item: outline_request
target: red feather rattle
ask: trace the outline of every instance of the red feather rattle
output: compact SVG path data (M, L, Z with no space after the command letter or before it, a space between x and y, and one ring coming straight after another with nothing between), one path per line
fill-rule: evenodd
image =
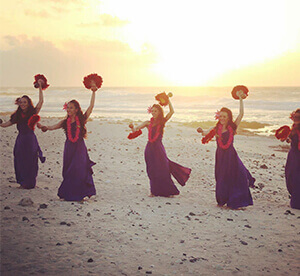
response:
M249 91L247 87L242 85L239 85L234 87L231 93L233 98L238 100L239 98L239 93L242 93L242 99L245 99L248 95Z
M169 104L169 98L173 96L174 95L170 92L167 94L164 92L161 93L156 95L155 98L158 102L159 100L159 104L162 106L165 106Z
M135 138L141 135L142 134L142 130L140 128L140 130L133 132L130 133L127 138L130 139L130 140ZM129 128L133 129L133 127L134 127L132 123L131 125L130 123Z
M84 85L87 89L91 89L94 86L96 86L98 89L101 88L103 81L102 77L95 73L91 74L90 74L84 77L83 83Z
M288 137L291 131L290 127L286 125L283 126L276 130L275 135L275 137L279 140L283 142L283 141L287 140Z
M208 134L203 137L201 141L202 141L202 144L205 144L210 142L216 134L216 128L213 128ZM200 133L204 131L199 131L198 129L196 130Z
M35 88L39 88L39 84L38 81L41 80L42 80L42 82L41 87L42 85L42 90L44 90L49 87L49 84L47 84L47 80L45 76L41 74L38 74L34 76L35 82L34 80L33 84Z

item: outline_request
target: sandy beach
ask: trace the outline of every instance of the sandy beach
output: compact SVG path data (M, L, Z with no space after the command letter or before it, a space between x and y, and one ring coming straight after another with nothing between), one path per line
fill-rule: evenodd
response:
M300 275L300 211L289 208L288 193L285 186L284 169L288 146L271 137L235 135L235 147L242 161L256 179L256 189L251 189L254 205L243 210L231 210L217 207L215 196L214 162L216 146L215 142L211 142L207 145L201 145L201 137L195 129L170 122L166 126L163 140L169 159L192 169L191 176L185 187L177 186L182 194L173 198L149 197L149 185L144 158L144 149L147 142L147 130L143 130L143 135L133 140L126 139L129 132L128 122L115 122L102 119L87 122L88 136L86 143L91 160L97 163L93 168L97 196L83 203L60 201L56 194L62 180L62 166L65 135L62 130L43 133L39 130L35 131L41 148L47 159L44 164L39 163L39 172L36 189L23 191L15 181L13 161L13 149L17 133L15 126L0 130L1 164L1 275L178 275ZM18 205L23 198L30 198L34 204L27 206ZM42 119L41 123L48 125L55 123L58 119Z

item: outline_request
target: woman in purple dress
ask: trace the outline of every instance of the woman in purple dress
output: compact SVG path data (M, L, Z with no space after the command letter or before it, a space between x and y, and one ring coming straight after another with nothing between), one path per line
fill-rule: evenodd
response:
M300 109L298 109L292 113L292 117L291 117L294 122L289 136L289 140L291 143L291 147L289 151L285 168L285 172L286 184L288 191L291 195L290 206L295 209L300 209Z
M90 160L84 140L87 132L85 125L93 109L95 101L95 94L98 88L95 86L91 87L92 93L90 104L84 115L79 104L76 100L71 100L66 106L67 115L65 119L52 126L45 126L41 125L37 126L44 132L48 130L54 130L63 128L66 134L66 139L64 148L63 163L63 180L58 190L58 194L59 198L68 201L81 201L86 197L90 197L96 194L96 192L92 176L93 172L91 167L96 164Z
M0 124L1 127L8 127L16 124L19 133L16 140L13 153L14 153L14 164L16 179L17 183L20 184L20 188L29 189L35 188L36 184L36 179L38 172L38 157L43 164L45 161L45 157L43 157L42 152L40 148L35 134L33 129L28 122L32 116L37 115L41 109L43 104L43 96L42 85L43 81L38 79L39 97L39 101L35 107L34 107L31 99L26 95L16 99L16 103L18 106L17 110L11 115L10 120L5 123Z
M174 112L174 110L170 100L169 101L169 113L164 117L163 109L160 105L154 104L151 108L152 117L150 121L146 121L135 128L133 126L132 131L135 132L147 127L148 129L148 142L145 149L145 157L147 172L150 182L150 189L151 193L150 196L159 196L170 197L175 195L179 195L179 191L172 180L171 175L173 175L180 185L184 186L190 175L191 169L182 166L169 160L164 147L162 143L163 133L166 122L170 119Z
M244 112L242 93L239 93L240 105L240 111L238 116L234 122L231 110L224 107L220 110L219 116L219 120L216 126L211 130L217 138L217 146L215 162L216 195L218 206L222 206L226 204L228 208L236 209L250 205L253 205L253 202L249 187L253 187L255 180L243 164L233 146L233 139L237 129L242 119ZM202 135L207 135L209 132L203 132L202 129L198 129L198 132L202 132Z

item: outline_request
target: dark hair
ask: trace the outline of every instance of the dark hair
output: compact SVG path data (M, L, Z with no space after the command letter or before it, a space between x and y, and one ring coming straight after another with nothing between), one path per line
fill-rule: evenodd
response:
M161 125L161 130L162 134L165 126L166 120L165 120L163 108L158 104L153 104L152 108L157 108L159 110L159 114L156 120L155 121L154 125L158 124Z
M291 138L297 131L298 129L300 132L300 123L296 124L294 123L292 126L291 131L289 137ZM295 115L297 115L297 117L300 116L300 109L298 109L295 111Z
M15 100L15 104L19 105L19 101L23 98L25 98L26 99L28 103L28 107L26 112L24 113L26 118L28 118L32 116L32 115L36 113L36 110L34 106L33 105L32 101L30 97L26 95L22 95L24 96L18 98ZM20 122L20 121L22 118L21 113L22 115L22 111L23 112L20 106L18 106L17 110L11 115L10 119L11 123L15 124L16 123Z
M233 122L233 118L232 111L229 109L225 107L222 107L220 111L220 112L224 112L227 113L228 117L228 125L231 126L234 132L234 134L236 133L237 125ZM216 128L218 128L220 124L219 120L216 126Z
M75 100L71 100L68 104L70 103L74 104L75 108L78 109L77 113L76 115L78 116L80 123L80 133L83 138L86 138L87 134L86 136L87 131L85 126L86 122L86 117L83 113L80 106L79 102ZM67 123L68 115L65 120L63 122L62 126L65 132L67 131Z

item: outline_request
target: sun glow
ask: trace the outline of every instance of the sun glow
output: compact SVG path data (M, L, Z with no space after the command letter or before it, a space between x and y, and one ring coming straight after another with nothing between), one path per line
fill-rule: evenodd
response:
M243 1L188 1L184 2L170 1L153 1L146 7L142 6L140 1L130 1L122 4L112 1L110 6L106 8L109 13L113 10L122 18L127 18L130 23L125 29L123 38L137 53L146 42L152 45L158 57L151 69L175 85L204 85L217 76L229 70L237 69L275 57L290 48L294 39L293 35L287 36L286 18L284 1L274 3L274 1L252 1L247 3ZM266 13L269 9L272 12Z
M298 59L300 52L300 24L298 13L300 9L300 1L296 0L210 0L154 0L150 1L142 0L62 0L43 1L43 5L39 5L39 0L26 1L10 0L2 3L4 12L0 17L1 26L0 33L0 52L4 70L2 78L7 85L13 82L13 74L24 75L22 83L26 83L27 77L41 67L40 62L63 84L77 85L76 80L87 71L102 71L105 76L105 85L115 86L224 86L246 81L248 85L273 85L276 79L276 84L286 85L297 84L299 79L294 72L298 72L300 67ZM68 72L68 78L63 78L57 67L57 63L62 72ZM28 75L23 74L22 68L30 68Z

